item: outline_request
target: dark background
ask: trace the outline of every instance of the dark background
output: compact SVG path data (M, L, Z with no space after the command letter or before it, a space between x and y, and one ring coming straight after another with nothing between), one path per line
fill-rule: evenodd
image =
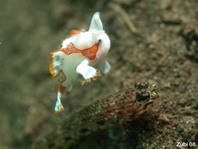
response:
M156 129L151 137L148 137L147 131L140 132L140 135L146 135L148 142L141 141L132 148L152 148L157 145L160 148L175 148L177 142L191 142L196 141L198 137L197 130L198 122L197 117L198 101L198 8L198 0L192 0L185 1L177 0L111 0L92 1L88 0L77 1L67 0L0 0L0 92L0 149L29 148L34 141L38 139L42 139L42 134L47 132L54 128L72 113L95 100L116 92L129 84L133 84L139 81L145 81L156 84L160 90L160 98L156 105L159 115L158 120L166 123L155 123ZM100 11L103 24L105 30L110 37L112 44L108 59L112 67L111 73L83 87L79 82L71 95L63 97L63 103L65 107L65 112L55 116L53 112L58 84L56 79L53 81L48 70L49 58L49 53L58 49L61 43L69 34L70 30L75 29L88 29L92 15L97 11ZM118 142L108 143L108 138L106 148L130 148L125 141ZM130 29L128 24L122 13L124 11L127 15L127 19L137 28L137 34ZM100 148L100 145L96 143L94 148ZM121 12L117 7L121 8Z

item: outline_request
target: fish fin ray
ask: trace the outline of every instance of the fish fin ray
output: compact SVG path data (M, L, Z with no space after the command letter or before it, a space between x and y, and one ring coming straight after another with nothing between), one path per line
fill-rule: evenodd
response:
M63 55L64 53L58 50L59 51L57 51L50 53L51 55L50 59L49 70L53 78L57 76L58 73L62 71L63 61Z

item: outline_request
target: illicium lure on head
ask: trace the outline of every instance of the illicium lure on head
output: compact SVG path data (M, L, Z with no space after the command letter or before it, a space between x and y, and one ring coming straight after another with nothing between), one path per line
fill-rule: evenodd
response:
M71 36L63 41L62 48L56 51L51 53L51 60L49 65L49 69L51 74L53 78L59 74L59 73L63 75L63 80L60 81L60 85L58 89L56 105L55 106L55 113L59 112L64 111L64 107L61 103L61 97L63 92L66 91L68 94L72 89L75 82L78 78L79 74L86 80L90 80L91 78L95 78L97 75L97 70L93 67L97 65L99 71L105 74L109 72L111 67L109 63L107 62L105 58L110 48L110 40L108 36L103 29L102 23L100 19L99 12L96 12L93 16L90 26L88 31L83 31L73 30L70 32Z

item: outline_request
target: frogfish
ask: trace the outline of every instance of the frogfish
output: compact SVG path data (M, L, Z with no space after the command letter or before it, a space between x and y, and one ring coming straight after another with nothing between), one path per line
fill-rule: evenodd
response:
M54 113L58 113L65 110L61 102L61 97L64 92L69 94L78 78L81 77L85 82L98 76L98 72L101 74L105 74L110 71L111 67L106 58L107 55L110 49L110 40L108 36L103 29L103 25L100 18L100 13L96 12L93 16L88 31L80 30L72 30L70 33L70 37L65 39L62 43L62 48L51 53L49 68L52 78L56 77L58 74L61 75L61 78L58 89L57 96Z

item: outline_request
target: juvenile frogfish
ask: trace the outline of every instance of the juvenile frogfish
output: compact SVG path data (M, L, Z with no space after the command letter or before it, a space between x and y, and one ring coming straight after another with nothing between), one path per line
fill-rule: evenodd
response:
M108 36L103 29L103 25L100 18L100 13L96 12L93 16L88 31L83 31L73 30L70 32L71 36L65 39L62 44L62 48L58 50L51 53L51 58L49 66L49 70L53 78L60 74L62 75L62 79L58 88L56 104L55 105L55 114L65 110L61 102L61 97L64 92L70 93L72 89L74 84L78 79L79 76L81 75L84 81L89 80L96 77L99 72L105 74L109 72L111 67L109 63L107 62L106 57L109 51L110 47L110 40Z

